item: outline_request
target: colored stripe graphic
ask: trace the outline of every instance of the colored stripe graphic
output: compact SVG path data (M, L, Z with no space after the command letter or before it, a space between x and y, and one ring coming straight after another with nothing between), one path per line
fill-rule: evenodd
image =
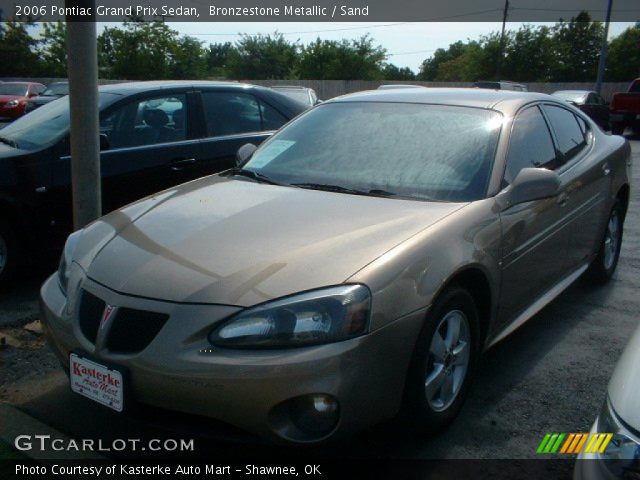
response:
M604 453L613 436L613 433L595 433L591 435L588 433L572 433L568 434L562 433L547 433L537 448L537 454L553 454L557 453L564 454L577 454L581 452L586 443L585 453Z

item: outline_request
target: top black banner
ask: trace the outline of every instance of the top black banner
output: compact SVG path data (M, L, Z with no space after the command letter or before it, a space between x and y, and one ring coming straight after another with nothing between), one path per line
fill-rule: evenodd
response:
M120 22L136 17L147 21L186 22L305 22L395 22L400 21L423 22L502 22L506 10L508 22L555 22L561 19L569 20L582 11L587 11L594 20L605 20L608 0L364 0L145 0L0 0L0 15L2 20L33 21L83 21ZM636 0L614 0L610 21L633 22L640 20L640 2Z

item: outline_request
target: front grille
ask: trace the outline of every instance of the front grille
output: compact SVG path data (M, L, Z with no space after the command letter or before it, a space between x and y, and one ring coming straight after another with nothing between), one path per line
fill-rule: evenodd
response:
M106 344L106 348L115 353L134 353L142 351L156 336L169 318L169 315L154 312L138 310L126 308L120 308L117 312L108 333Z
M79 309L79 323L80 329L83 334L90 342L95 343L101 320L106 304L104 301L83 289L81 293Z

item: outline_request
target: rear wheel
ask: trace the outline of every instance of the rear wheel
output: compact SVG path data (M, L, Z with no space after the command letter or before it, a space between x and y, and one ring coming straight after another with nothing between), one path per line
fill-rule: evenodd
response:
M449 425L459 412L465 399L476 365L479 351L478 332L478 313L473 297L464 289L456 285L446 290L432 307L417 341L412 362L407 377L404 402L401 417L409 427L417 432L435 432Z
M611 122L610 121L612 134L618 135L622 135L624 133L625 127L625 123L623 122Z
M604 283L608 281L614 273L618 263L621 246L624 217L624 212L620 201L618 199L612 208L607 224L605 234L603 239L597 256L590 266L587 272L587 277L593 281L600 283Z

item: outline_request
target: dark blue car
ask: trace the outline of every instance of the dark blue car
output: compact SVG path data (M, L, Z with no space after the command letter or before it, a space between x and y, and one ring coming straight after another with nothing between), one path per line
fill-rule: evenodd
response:
M150 194L193 179L225 170L234 166L237 149L247 143L259 144L273 132L308 107L269 88L230 82L208 82L168 81L112 84L100 87L100 108L102 203L105 213ZM60 248L64 239L72 230L71 183L69 137L70 118L68 97L63 97L41 107L0 130L0 285L7 282L23 258L31 257L32 253Z

